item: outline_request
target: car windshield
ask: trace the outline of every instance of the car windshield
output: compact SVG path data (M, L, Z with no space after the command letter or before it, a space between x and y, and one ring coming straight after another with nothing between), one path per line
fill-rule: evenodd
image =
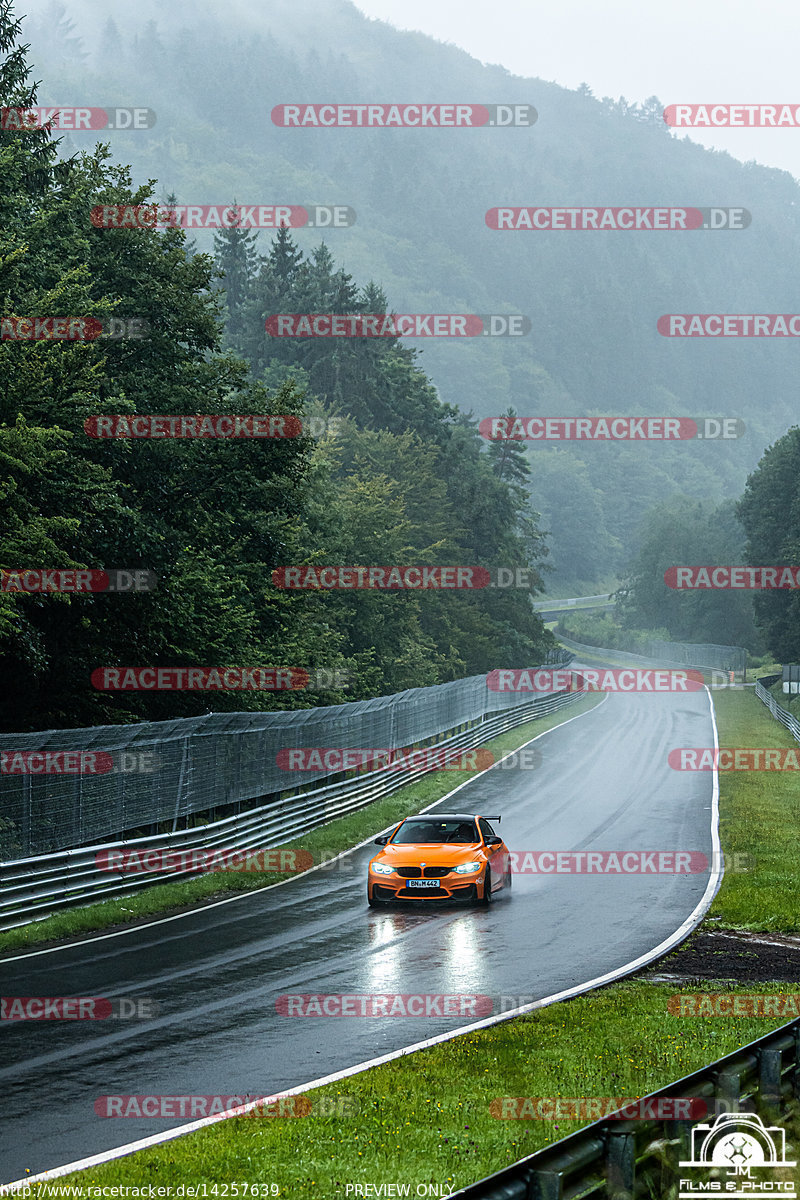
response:
M441 821L431 820L407 820L400 827L391 839L391 844L428 843L474 843L480 841L474 823L470 821L450 820Z

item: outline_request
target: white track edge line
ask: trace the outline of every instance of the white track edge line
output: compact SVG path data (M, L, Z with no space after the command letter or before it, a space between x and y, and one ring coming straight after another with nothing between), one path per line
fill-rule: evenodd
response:
M713 767L711 829L714 858L717 865L698 904L676 931L651 950L619 968L589 981L534 1002L443 1034L413 1044L290 1089L284 1090L268 1098L268 1102L301 1094L344 1079L372 1068L480 1029L493 1026L559 1002L567 1000L618 980L663 955L683 940L698 924L708 910L719 887L723 876L719 835L719 787L718 766ZM91 1168L180 1137L228 1118L225 1114L216 1114L190 1123L26 1178L1 1185L4 1192ZM718 750L718 735L711 693L706 685L714 736L714 747ZM266 1102L262 1098L236 1109L237 1114ZM604 701L569 720L574 720L601 706Z

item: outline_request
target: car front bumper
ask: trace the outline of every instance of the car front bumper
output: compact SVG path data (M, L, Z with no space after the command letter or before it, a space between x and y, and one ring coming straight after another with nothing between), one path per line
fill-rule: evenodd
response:
M370 880L370 894L372 899L378 901L419 901L444 900L460 900L475 899L482 894L482 882L475 879L470 880L446 878L438 881L438 888L422 889L407 888L405 879L393 880L387 877L382 877L380 882Z

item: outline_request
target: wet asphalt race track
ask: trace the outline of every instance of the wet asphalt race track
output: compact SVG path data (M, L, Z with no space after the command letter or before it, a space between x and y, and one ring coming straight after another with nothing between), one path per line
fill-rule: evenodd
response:
M496 997L494 1011L515 1006L499 997L542 998L616 970L655 948L688 918L706 890L708 875L515 875L510 897L502 892L489 908L369 909L365 897L366 863L375 851L371 844L342 859L345 869L318 870L278 887L156 925L0 964L3 996L149 997L160 1006L155 1020L3 1022L0 1028L0 1111L2 1118L0 1182L12 1181L122 1145L189 1120L104 1119L94 1114L94 1100L101 1095L269 1095L464 1025L464 1017L290 1017L277 1014L276 999L283 993L476 993ZM712 773L671 770L666 757L672 748L714 745L708 696L705 691L684 695L619 695L540 738L541 762L533 769L492 769L439 805L439 809L502 814L500 830L511 850L698 850L711 857Z

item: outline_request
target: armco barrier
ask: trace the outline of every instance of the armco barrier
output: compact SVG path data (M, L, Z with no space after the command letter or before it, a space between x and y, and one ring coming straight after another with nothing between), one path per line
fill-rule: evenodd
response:
M772 694L767 689L781 678L780 674L763 678L756 682L754 690L756 695L765 705L773 716L783 724L790 732L796 741L800 742L800 722L789 712L780 705Z
M186 877L191 871L171 872L167 877L146 873L122 877L96 867L98 850L162 847L173 851L220 847L242 850L280 846L336 818L359 809L425 775L425 767L399 771L386 767L321 786L310 785L273 797L268 802L238 814L194 828L122 840L111 840L43 855L12 859L0 864L0 929L15 928L70 906L129 894L140 886ZM582 694L565 692L533 700L516 695L514 705L454 733L430 739L437 748L471 749L531 719L551 713L580 699ZM494 693L486 703L495 703Z
M225 817L297 788L298 780L280 767L276 754L283 748L416 747L431 744L484 721L488 716L517 707L527 699L518 695L491 693L483 675L343 704L280 711L216 712L193 718L132 724L0 735L0 751L5 752L6 770L0 773L0 861L45 855L106 840L180 829L194 822ZM41 767L43 754L62 761L92 763L79 755L95 755L96 768L92 773L14 772L15 753L40 755L34 762ZM330 782L331 770L321 762L312 770L303 772L302 783Z
M656 661L641 655L615 649L589 645L577 642L557 634L560 643L576 657L586 654L598 657L606 656L633 665L671 666L684 665L661 660Z
M675 643L660 641L652 641L648 644L649 656L625 651L583 644L558 634L560 643L575 655L586 654L597 656L609 656L630 664L655 665L674 667L689 667L707 671L730 671L745 672L747 651L740 647L709 644Z
M717 644L680 643L657 640L650 640L647 646L648 653L657 658L668 658L682 665L693 666L701 666L707 669L745 673L748 652L742 647Z
M611 600L612 593L598 595L568 598L560 600L547 600L533 601L532 606L535 611L544 614L550 611L557 611L583 607L595 607L597 602L602 605ZM608 607L616 607L612 602Z
M618 1120L605 1118L451 1195L466 1200L608 1200L631 1200L635 1197L672 1197L677 1195L679 1178L686 1177L687 1169L679 1167L679 1160L691 1160L690 1122L660 1119ZM705 1100L710 1114L702 1119L711 1125L721 1112L753 1112L757 1106L771 1120L777 1119L790 1102L797 1100L800 1088L800 1021L794 1021L642 1099L696 1097ZM725 1183L711 1194L725 1194Z

